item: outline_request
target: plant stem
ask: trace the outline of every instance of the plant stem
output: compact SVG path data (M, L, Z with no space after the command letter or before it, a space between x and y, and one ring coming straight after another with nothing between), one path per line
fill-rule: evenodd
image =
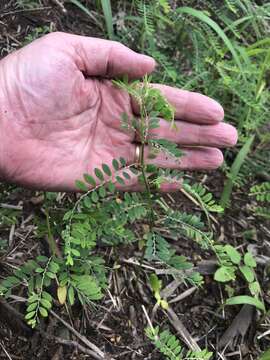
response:
M45 204L45 210L46 222L48 233L48 242L50 250L50 251L53 256L58 255L58 248L53 236L51 229L50 222L49 212L47 207Z
M142 101L141 114L141 124L140 128L141 148L141 153L139 161L140 163L142 174L144 184L146 192L148 205L148 208L150 212L150 220L149 227L150 225L150 230L151 232L154 226L154 222L155 218L153 208L153 203L151 195L151 191L149 183L147 177L146 173L145 156L145 146L146 138L148 131L148 120L147 122L148 116L147 111L145 105Z
M151 195L151 191L149 183L146 175L144 157L144 153L145 145L146 144L142 143L140 164L141 166L143 180L145 187L147 198L148 206L150 213L150 231L152 231L154 224L154 218L153 203Z

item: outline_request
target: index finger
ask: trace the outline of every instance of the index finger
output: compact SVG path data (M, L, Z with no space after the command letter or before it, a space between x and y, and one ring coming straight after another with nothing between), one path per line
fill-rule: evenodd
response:
M218 102L213 99L199 93L193 92L172 87L160 84L150 84L154 87L160 90L162 94L166 97L168 101L175 109L175 119L187 121L200 124L215 124L223 120L224 116L224 112L222 106ZM132 102L133 111L137 114L139 114L138 104L133 101Z

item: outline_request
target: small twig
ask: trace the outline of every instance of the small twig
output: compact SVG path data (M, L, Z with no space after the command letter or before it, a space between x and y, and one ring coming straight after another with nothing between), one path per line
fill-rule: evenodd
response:
M4 352L9 360L12 360L11 356L10 356L2 343L3 342L0 342L0 346L1 346Z
M59 337L51 337L49 338L60 344L68 346L72 346L74 347L83 353L84 353L91 356L95 359L99 360L100 358L94 351L90 350L85 347L81 345L76 341L72 340L63 339Z
M149 270L155 271L156 270L155 268L144 264L139 262L139 261L133 258L128 258L130 259L121 259L122 262L128 264L137 266L148 269Z
M155 330L153 326L149 316L146 310L144 305L142 305L142 308L148 323L148 324L151 329L153 334L155 331Z
M266 336L270 335L270 329L266 331L258 336L257 337L258 340Z
M21 205L14 205L5 203L1 203L0 206L1 208L8 209L18 210L19 211L23 210L23 206Z
M86 337L82 335L69 324L59 316L52 310L50 310L50 313L60 321L64 325L79 339L90 349L95 352L96 356L96 359L103 360L107 358L109 360L115 360L114 358L110 357L108 358L104 352L99 349L96 345L89 341Z
M15 224L12 224L10 229L9 238L9 247L11 248L13 244L13 242L15 231Z
M170 304L173 303L181 301L192 294L193 292L197 290L197 287L193 286L195 287L192 287L188 289L176 297L169 301Z

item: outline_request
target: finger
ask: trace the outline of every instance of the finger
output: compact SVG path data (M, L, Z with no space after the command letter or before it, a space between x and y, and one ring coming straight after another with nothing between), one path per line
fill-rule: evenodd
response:
M145 148L145 163L148 164L150 163L162 168L167 168L183 170L213 170L217 168L222 165L223 161L223 157L222 153L219 149L206 147L200 148L183 148L184 155L177 161L174 159L161 152L153 159L148 158L150 150L147 145ZM125 185L119 185L117 186L119 190L128 191L134 190L135 191L139 191L143 190L143 186L138 183L137 176L129 172L131 178L127 181L125 181ZM166 183L162 185L161 191L175 191L180 187L179 182L174 183ZM133 157L135 160L135 155L136 149L135 145L133 145Z
M222 106L216 101L204 95L197 93L175 88L169 86L158 84L151 84L156 88L158 88L161 92L167 99L170 104L175 108L175 119L183 120L188 121L195 123L202 124L214 124L219 122L223 120L224 116L224 112ZM133 99L132 101L133 111L137 114L139 114L139 108L137 103Z
M145 161L146 163L150 163L162 168L167 168L183 170L213 170L217 168L222 165L223 161L223 154L219 149L215 148L206 147L196 148L182 148L184 155L180 159L176 161L175 159L170 157L161 151L154 159L148 159L149 149L150 148L146 147L145 152L146 156Z
M71 42L75 50L76 62L80 70L85 72L89 76L118 77L116 76L126 75L130 78L138 78L153 71L155 67L155 63L154 59L148 56L137 53L120 43L119 42L81 36L68 34L61 34L64 36Z
M125 183L127 184L123 185L116 186L120 191L124 191L141 192L145 190L145 186L143 184L139 183L138 178L137 176L133 175L131 179ZM181 187L181 181L175 182L169 182L165 181L165 182L161 184L159 188L155 189L155 191L163 192L166 193L170 192L174 192L180 189Z
M196 146L221 147L227 147L234 146L237 142L237 131L232 125L222 122L217 124L211 125L200 125L186 122L182 121L176 121L177 130L172 129L169 123L165 120L161 119L159 123L159 128L157 129L151 130L151 134L149 134L149 138L164 138L174 142L180 145L189 146Z
M212 170L217 168L223 163L223 156L220 150L213 148L183 148L184 155L177 161L160 152L153 160L148 157L150 150L147 145L145 148L145 164L151 163L161 168L167 168L183 170ZM120 169L116 172L114 172L111 181L115 184L117 189L123 191L144 191L144 186L138 182L138 176L129 170L129 166L125 168ZM175 191L181 187L181 180L179 181L170 183L166 182L161 185L160 191L165 192ZM136 146L131 144L129 152L134 154L127 161L128 165L135 164L135 158ZM86 171L90 174L94 175L93 171ZM123 180L119 181L119 176ZM106 180L108 176L104 176Z

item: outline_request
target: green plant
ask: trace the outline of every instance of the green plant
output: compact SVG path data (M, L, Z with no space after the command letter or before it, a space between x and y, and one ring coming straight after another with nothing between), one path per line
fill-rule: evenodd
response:
M168 308L168 304L166 300L162 299L160 293L162 286L162 281L160 280L159 279L156 274L151 274L150 277L150 285L153 292L158 305L162 307L163 309L167 309Z
M260 357L259 360L268 360L270 357L270 349L269 349L263 353Z
M100 299L107 283L104 259L96 255L97 241L114 247L120 244L126 244L139 241L144 248L144 258L173 270L184 279L193 284L202 284L202 278L193 270L193 266L184 256L178 255L163 234L165 228L171 235L178 231L206 247L212 244L212 235L207 233L204 225L198 216L186 214L171 209L161 194L152 191L158 189L163 182L173 181L181 183L181 172L156 168L154 164L145 163L145 147L147 142L150 147L150 157L154 159L158 152L163 151L177 162L182 154L175 144L167 140L155 138L149 140L150 132L159 126L159 115L171 123L172 131L175 129L173 109L157 89L150 86L147 77L141 86L138 82L114 81L115 85L126 91L136 99L141 109L140 122L123 114L122 125L126 131L137 131L141 145L141 156L138 163L127 165L125 159L113 159L112 164L105 164L95 169L93 174L84 174L83 179L76 182L78 188L84 192L72 209L66 212L63 219L66 227L62 230L63 248L63 255L57 253L48 209L45 208L47 233L51 251L51 257L38 256L35 260L30 260L12 275L4 280L1 285L1 294L8 297L14 287L21 285L28 286L28 305L26 311L26 318L29 324L34 327L38 323L40 315L46 317L52 303L52 297L47 296L52 282L56 284L58 301L66 306L75 304L76 298L84 305ZM116 192L117 184L123 185L134 176L138 178L145 190L141 193L126 193L122 195ZM198 194L210 208L213 204L209 197L205 198L202 188L198 187ZM135 221L141 224L141 231L134 231L131 226ZM154 291L157 299L159 288L155 287ZM196 189L192 188L194 194Z
M197 10L198 4L197 0L189 1L182 1L183 6L175 9L167 4L165 10L159 1L151 1L147 2L136 0L137 16L131 17L127 16L124 30L119 35L121 40L138 44L139 50L147 53L155 58L160 65L154 76L154 81L165 82L190 90L200 91L219 100L225 109L226 118L237 126L239 135L238 149L225 153L226 165L224 167L227 178L222 195L221 206L227 208L234 187L244 185L254 172L249 171L250 167L258 169L259 161L256 156L259 152L263 154L264 159L269 158L267 151L262 149L261 142L269 141L263 130L268 120L269 106L269 84L267 80L267 76L269 69L269 42L267 21L269 13L269 2L262 5L255 4L249 0L241 1L227 1L218 5L213 1L208 1L202 10Z
M48 26L38 26L40 27L36 27L29 33L27 35L24 39L24 45L25 45L33 41L42 36L51 32L53 30Z
M111 5L111 1L109 0L101 0L101 3L104 16L106 24L108 36L111 41L114 37L113 22Z
M256 262L251 253L247 252L242 256L239 251L232 246L228 244L226 245L215 245L215 251L216 251L219 263L219 267L214 276L215 280L222 283L226 283L236 280L237 273L240 273L244 279L247 283L251 296L245 295L241 295L230 297L226 300L225 304L227 305L248 304L252 305L265 312L265 307L263 301L259 298L261 298L261 290L260 285L256 278L255 269L257 265Z
M262 205L263 206L256 206L255 211L256 214L267 219L270 219L270 182L264 182L264 183L256 185L253 186L250 191L250 196L255 196L256 199L258 203Z
M222 207L225 208L227 207L230 199L233 187L233 186L239 175L240 170L242 165L246 158L248 153L249 153L255 137L253 134L252 136L248 138L246 142L238 153L230 169L227 180L226 180L223 191L221 196L221 200L220 202Z
M145 331L147 337L148 337L158 350L158 351L164 355L167 360L187 360L191 359L198 360L210 360L212 356L212 353L206 350L200 351L189 351L184 354L184 350L179 340L168 330L160 331L159 327L155 327L149 326Z

